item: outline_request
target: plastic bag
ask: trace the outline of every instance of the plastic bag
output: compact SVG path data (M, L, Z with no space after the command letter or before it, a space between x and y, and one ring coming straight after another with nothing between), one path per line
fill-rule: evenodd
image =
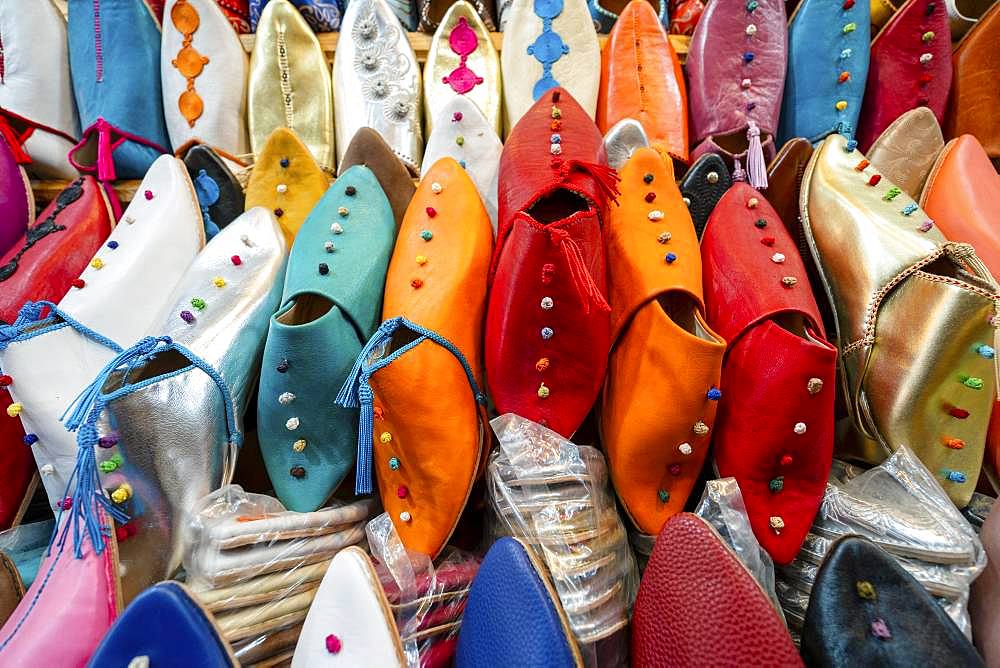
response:
M367 499L349 503L338 502L314 512L302 513L287 511L277 499L264 495L247 493L237 485L230 485L210 494L196 507L189 526L191 539L185 550L184 563L188 584L203 605L212 612L223 635L233 646L236 657L245 665L273 659L293 651L304 619L330 561L339 550L365 541L365 523L379 509L377 500Z
M576 445L547 428L511 413L493 419L491 424L500 442L499 448L492 453L487 468L487 492L493 513L490 528L493 540L502 535L514 535L530 546L548 567L553 583L587 665L613 665L626 660L628 640L625 632L640 576L609 486L604 456L593 447Z

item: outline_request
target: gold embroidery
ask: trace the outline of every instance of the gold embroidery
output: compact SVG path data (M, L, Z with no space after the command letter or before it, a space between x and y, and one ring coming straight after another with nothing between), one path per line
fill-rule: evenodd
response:
M187 81L187 89L178 98L178 107L190 127L194 127L197 120L203 114L204 102L195 89L195 80L203 71L205 65L209 63L209 59L201 54L192 46L193 36L200 26L200 18L196 9L185 0L178 0L171 11L171 19L174 25L184 36L183 44L172 64Z

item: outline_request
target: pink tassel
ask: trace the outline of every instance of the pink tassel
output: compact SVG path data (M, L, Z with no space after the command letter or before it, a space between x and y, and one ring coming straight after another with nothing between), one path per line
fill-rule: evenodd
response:
M732 180L734 181L745 182L747 177L746 172L742 167L742 165L739 159L734 159L734 169L732 175Z
M97 176L98 180L105 183L116 181L116 173L113 160L112 139L112 127L103 118L99 118L96 123L96 129L98 133L97 160Z
M121 203L111 182L102 182L101 184L109 201L115 221L120 221L123 214Z
M765 162L760 137L760 131L755 122L750 120L747 135L749 145L747 157L747 169L749 173L749 181L750 185L757 189L767 189L768 183Z

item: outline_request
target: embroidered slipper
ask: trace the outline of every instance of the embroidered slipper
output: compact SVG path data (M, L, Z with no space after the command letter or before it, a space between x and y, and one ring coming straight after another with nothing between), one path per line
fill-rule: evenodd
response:
M105 636L89 661L90 666L130 665L145 661L144 666L176 662L186 665L211 667L230 666L235 668L239 666L228 643L224 640L211 614L205 610L186 587L178 582L170 581L160 583L146 590L131 603Z
M33 226L25 235L0 261L0 322L14 322L21 306L27 301L58 301L76 284L77 278L111 232L112 213L100 187L92 177L80 177L62 192L41 214L41 222ZM0 442L13 444L22 443L29 447L12 447L0 449L0 467L5 473L5 483L0 489L0 527L6 528L18 524L31 499L37 483L35 463L29 448L35 437L28 439L18 419L0 420ZM0 391L0 409L6 412L14 402L9 393ZM5 389L13 381L8 377L0 377L0 389Z
M348 3L342 4L334 0L292 0L293 4L315 33L334 32L340 30L342 7ZM251 28L244 32L256 32L262 11L267 4L269 0L249 0L249 20Z
M687 207L700 240L709 218L717 203L733 183L729 171L721 157L713 153L707 153L698 158L687 171L679 184L683 200Z
M946 8L933 0L908 0L872 40L867 83L857 132L858 148L865 153L881 133L904 112L923 106L930 108L939 124L943 119L952 78L951 51Z
M502 132L500 60L487 27L473 6L465 0L457 0L447 11L432 39L423 71L423 90L426 134L431 135L438 119L454 97L464 97L474 103L485 117L495 133ZM432 0L425 0L427 6Z
M279 127L272 132L255 163L246 189L245 206L247 210L258 206L266 208L273 212L284 233L286 245L290 247L299 229L310 212L326 191L329 184L329 179L306 146L293 131Z
M303 624L291 665L295 668L319 666L354 666L363 664L402 668L407 664L393 614L369 555L358 547L348 547L337 554L331 562Z
M254 32L250 23L250 17L249 0L215 0L223 11L233 28L239 34L248 34Z
M631 637L631 656L636 665L683 666L724 663L734 665L803 666L802 662L785 626L767 595L736 555L706 521L691 513L680 513L667 521L657 539L641 582L634 609Z
M345 408L361 405L356 494L371 494L373 467L382 501L405 548L435 557L447 543L465 507L490 445L483 388L482 330L485 310L486 283L492 248L492 232L474 184L455 161L445 157L425 175L404 218L386 278L382 326L360 354L356 366L336 401ZM417 397L412 390L417 384L433 390Z
M216 0L167 0L161 47L161 75L166 123L172 145L178 152L194 142L207 144L233 155L243 155L249 151L246 122L247 99L246 84L249 68L248 57L236 32Z
M242 186L225 162L215 150L206 145L196 145L186 152L184 161L196 192L204 221L207 240L211 238L245 211L245 194Z
M991 158L1000 160L1000 122L994 114L988 112L990 104L987 87L981 85L981 81L996 81L1000 76L1000 60L997 56L995 47L1000 41L1000 6L995 4L969 32L955 48L952 58L954 71L945 128L948 138L956 138L964 134L971 134L981 142Z
M116 179L142 179L159 155L169 152L170 142L164 118L162 90L160 76L160 24L145 2L130 0L70 0L68 21L69 49L73 87L83 129L81 140L69 153L69 162L82 173L92 173L109 190ZM117 200L112 199L112 205L118 207Z
M17 4L9 3L0 8L0 32L3 36L4 57L0 69L0 133L15 149L29 170L39 178L72 179L78 174L66 157L81 133L71 81L66 19L50 1Z
M833 132L852 136L856 128L867 76L870 38L870 5L866 2L845 1L841 3L832 3L819 0L802 0L789 18L788 65L781 110L778 142L785 143L798 136L814 143Z
M591 119L595 118L600 80L600 46L585 0L543 0L539 3L529 0L514 0L504 17L518 28L505 33L505 43L500 55L504 92L505 133L508 137L517 123L550 89L560 88L573 97Z
M372 171L389 201L396 225L400 225L415 191L415 185L408 169L376 130L366 127L361 127L352 139L343 158L339 164L339 176L357 165L363 165Z
M615 27L620 26L632 19L627 17L623 22L622 17L628 15L628 2L620 0L605 0L604 4L599 0L588 0L588 7L598 33L607 34L615 32ZM669 14L671 10L669 5L675 4L666 1L654 0L642 0L652 8L652 14L656 19L658 24L662 25L665 32L670 22Z
M92 523L86 530L81 525L79 533L72 525L75 520L83 521L76 513L71 517L67 503L65 512L59 512L59 530L54 534L49 552L42 558L37 577L0 631L0 661L5 665L29 665L51 661L60 666L84 666L122 610L123 602L118 579L118 557L111 519L101 506L94 508L89 518ZM58 642L52 642L52 628L60 629Z
M705 153L718 153L729 165L739 160L746 165L749 183L757 188L767 188L765 165L775 154L775 140L784 87L787 57L787 29L784 3L780 0L750 0L745 3L709 3L694 31L685 65L688 75L692 138L696 145L691 154L693 161Z
M831 135L816 149L802 181L801 214L809 246L822 277L835 316L843 392L855 428L872 441L847 454L877 464L902 444L914 450L959 508L967 505L979 476L986 432L995 393L994 317L998 298L996 284L970 245L946 241L918 205L880 175L841 135ZM941 319L913 318L912 313L947 314L948 321L962 326L943 329Z
M421 162L423 150L421 72L405 31L386 0L352 0L345 11L333 71L334 86L338 95L335 111L338 151L338 160L343 160L348 144L361 127L369 127L378 132L411 172L416 173Z
M486 555L472 585L463 618L457 646L455 665L459 668L486 665L501 656L512 665L541 665L553 667L583 667L583 661L559 599L550 581L547 571L523 542L514 538L504 537L495 542Z
M0 138L0 201L3 205L0 210L0 253L4 254L13 249L18 240L24 236L35 220L35 206L34 195L27 175L20 161L27 157L16 148L17 144L9 144L6 138Z
M8 407L8 416L20 416L25 432L33 437L31 447L53 509L65 497L77 457L76 439L59 420L73 401L116 354L139 339L169 304L170 294L204 242L204 229L192 186L182 161L164 155L151 167L120 223L57 307L49 302L26 303L13 327L0 337L0 366L11 379L10 394L15 403ZM46 306L50 312L47 318L39 319Z
M673 34L689 36L693 34L694 30L704 11L705 3L701 0L680 0L676 5L672 13L669 25L669 33Z
M802 657L811 665L837 666L880 663L887 665L929 665L948 663L977 667L985 665L970 641L929 593L889 554L869 541L855 536L848 536L836 542L824 559L813 585L801 638Z
M553 89L540 98L511 135L501 156L498 237L492 264L486 331L486 366L492 397L500 414L513 412L568 436L574 433L593 406L603 383L610 343L610 308L606 302L604 244L601 228L611 201L618 196L617 175L606 165L601 135L586 111L563 89Z
M298 10L287 0L272 0L265 8L256 29L254 48L251 54L248 90L248 126L252 153L261 155L276 129L283 128L294 131L311 152L313 157L323 169L332 172L335 162L334 110L329 66L318 40Z
M601 407L601 436L611 478L626 513L642 533L655 535L669 517L683 509L705 462L720 396L720 373L726 342L709 328L704 315L701 259L695 230L674 180L672 162L653 149L639 148L619 172L623 193L619 206L611 210L606 233L613 342ZM654 397L671 396L672 409L666 415L657 410Z
M441 109L427 143L420 173L425 173L442 158L451 157L460 164L475 184L486 208L495 236L497 220L498 175L502 143L490 123L475 104L465 96L453 96Z
M715 461L720 476L736 478L746 505L746 512L758 541L779 566L794 560L822 502L833 457L836 348L827 342L818 306L807 284L805 266L778 215L763 196L747 184L738 182L723 196L710 219L702 243L708 321L728 342L721 383L727 399L720 404L713 437ZM801 285L788 285L789 276Z
M350 374L352 366L380 320L385 275L397 231L389 203L372 171L360 165L345 172L329 189L307 218L292 248L280 308L271 320L264 355L258 399L258 434L262 455L277 496L290 511L309 512L322 506L352 468L357 440L357 411L335 406L327 390L341 386Z
M631 0L626 6L602 50L602 80L597 109L597 125L604 134L623 118L633 118L641 123L651 144L661 146L674 158L683 163L688 161L688 129L687 96L681 64L653 7L648 0Z
M888 126L874 142L866 153L867 158L876 170L914 199L920 196L932 167L944 146L942 131L932 111L926 107L918 107L902 114Z

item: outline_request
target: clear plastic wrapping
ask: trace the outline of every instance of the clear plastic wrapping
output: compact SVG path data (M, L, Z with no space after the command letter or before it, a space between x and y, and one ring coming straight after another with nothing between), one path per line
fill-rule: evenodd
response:
M404 655L410 668L443 668L451 665L469 590L481 561L474 555L449 547L433 562L427 555L406 551L387 513L370 521L367 527L368 540L379 579L394 616Z
M204 606L213 613L223 635L233 646L235 654L243 665L269 663L293 650L303 621L331 559L340 549L365 542L365 524L378 509L377 501L369 499L352 502L336 502L315 512L301 513L287 511L277 499L264 495L247 493L237 485L229 485L205 497L195 510L190 525L190 542L185 548L184 564L188 584Z
M530 546L547 566L571 628L588 665L606 665L624 661L627 654L627 637L624 631L637 590L639 578L635 560L609 488L606 465L602 454L593 447L576 445L547 428L513 414L505 414L490 422L501 444L490 456L487 473L487 492L493 513L490 526L492 538L513 534Z

